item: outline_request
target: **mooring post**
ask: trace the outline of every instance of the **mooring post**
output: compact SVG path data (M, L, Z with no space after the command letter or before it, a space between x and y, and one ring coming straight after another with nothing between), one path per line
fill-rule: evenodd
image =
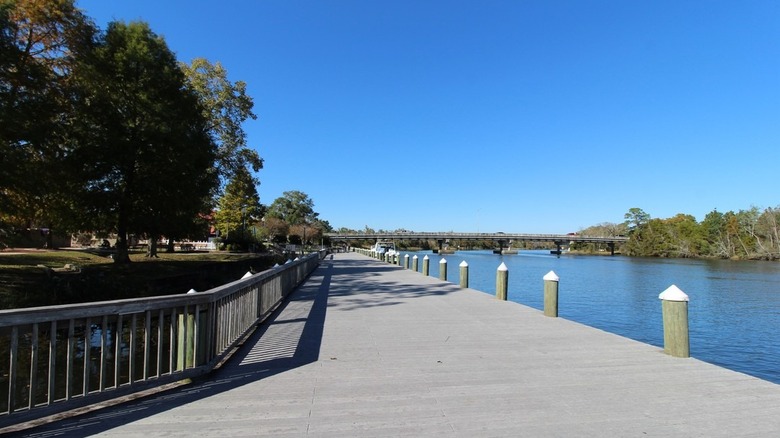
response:
M447 262L445 258L441 258L439 262L439 279L445 281L447 280Z
M425 255L423 259L422 274L426 276L429 276L429 269L430 261L428 255Z
M395 264L397 264L399 266L403 265L402 264L402 259L400 255L400 253L396 253L394 257L395 257Z
M404 257L404 267L405 269L409 269L410 267L410 258L408 254L405 254Z
M469 278L469 273L468 264L465 260L460 263L459 268L460 279L459 283L461 288L468 288Z
M662 307L664 334L664 352L672 356L686 358L690 356L688 317L688 305L689 297L675 285L672 285L658 296L662 301Z
M543 277L544 283L544 315L551 317L558 317L558 293L559 277L552 270Z
M497 270L496 281L496 298L502 300L507 300L508 292L508 269L503 261Z
M412 258L412 269L416 272L418 272L418 256L416 255L415 254Z

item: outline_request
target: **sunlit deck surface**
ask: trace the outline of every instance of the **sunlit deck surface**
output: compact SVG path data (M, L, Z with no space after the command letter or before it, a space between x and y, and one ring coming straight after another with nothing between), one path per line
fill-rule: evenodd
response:
M349 252L326 260L275 316L257 330L227 364L206 379L178 389L27 431L25 436L81 436L90 435L147 437L162 436L262 436L285 437L401 436L654 437L660 436L689 437L780 436L780 386L693 359L673 358L662 353L661 349L559 318L545 317L541 312L516 303L499 301L487 293L466 289Z

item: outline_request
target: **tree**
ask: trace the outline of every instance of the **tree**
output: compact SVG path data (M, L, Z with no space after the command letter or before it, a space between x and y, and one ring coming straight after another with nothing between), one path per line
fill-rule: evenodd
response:
M314 205L312 200L304 193L300 191L285 191L282 196L274 200L268 209L267 216L280 219L291 225L307 224L316 220L319 214L313 211Z
M77 59L91 48L96 30L89 20L75 7L72 0L37 1L33 0L0 0L0 165L3 169L0 179L0 209L5 217L0 219L29 227L45 224L49 227L65 225L68 215L63 210L70 206L66 182L68 175L63 172L61 162L68 153L65 138L68 134L72 100L69 85L70 73Z
M252 112L253 104L252 98L246 94L246 84L242 81L230 82L227 77L227 72L219 62L212 64L207 59L195 58L190 65L180 64L189 85L197 94L202 107L203 114L208 122L206 128L213 141L217 144L217 162L221 177L227 180L248 169L257 172L262 168L263 162L256 151L247 147L246 134L241 125L248 119L257 119L256 115Z
M117 235L115 263L128 262L128 232L148 232L151 237L177 227L172 218L194 218L216 183L216 175L213 170L217 149L207 134L206 123L197 96L187 85L179 65L163 39L152 32L146 23L136 22L128 24L113 21L99 42L98 47L78 67L76 74L78 84L77 113L73 126L76 137L69 162L74 174L81 175L77 211L82 222L96 229L114 229Z
M650 215L639 208L630 208L628 212L623 217L626 219L625 223L628 228L629 233L635 231L639 229L648 223L651 218Z
M679 214L671 218L666 220L668 227L671 240L670 245L676 248L676 256L681 257L696 257L701 255L706 247L705 241L701 227L693 216L684 214Z
M257 223L263 217L264 209L262 205L256 188L257 181L246 168L240 167L226 186L224 195L220 198L218 209L215 214L215 219L218 230L230 240L245 242L249 241L246 225Z
M715 209L707 214L701 224L703 234L707 244L706 254L719 257L730 257L731 253L730 245L727 242L725 231L725 220L723 214Z

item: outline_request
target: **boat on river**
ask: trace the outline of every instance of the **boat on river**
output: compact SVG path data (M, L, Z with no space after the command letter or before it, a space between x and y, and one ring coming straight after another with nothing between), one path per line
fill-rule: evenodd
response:
M383 254L387 253L387 255L392 256L397 255L398 253L395 246L394 242L390 241L378 241L371 249L371 250L379 254Z

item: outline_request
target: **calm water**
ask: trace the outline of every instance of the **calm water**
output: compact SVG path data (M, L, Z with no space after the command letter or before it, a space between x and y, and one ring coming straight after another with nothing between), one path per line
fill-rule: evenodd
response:
M517 255L495 255L488 251L462 251L444 257L448 263L448 282L459 283L459 264L465 260L469 265L469 287L491 294L495 293L496 270L502 261L509 267L509 300L543 310L543 276L552 270L559 276L559 316L659 347L663 347L663 333L661 305L658 295L674 283L689 296L689 315L691 355L699 359L780 384L780 262L742 262L715 260L668 259L563 255L558 257L546 251L522 251ZM422 271L422 259L426 254L430 260L430 276L438 277L440 256L427 252L409 253L419 257L419 270Z

